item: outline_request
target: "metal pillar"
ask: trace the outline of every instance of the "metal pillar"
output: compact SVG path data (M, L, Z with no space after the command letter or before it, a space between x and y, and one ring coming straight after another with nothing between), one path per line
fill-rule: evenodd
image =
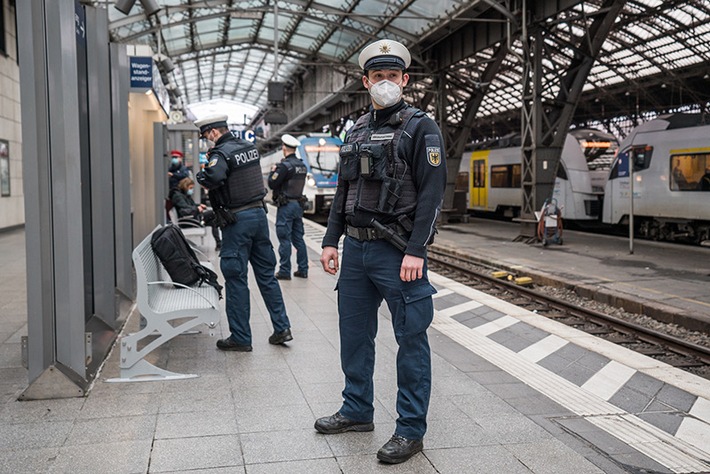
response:
M463 113L458 128L448 124L447 129L442 128L442 133L446 130L445 140L446 144L446 155L448 174L444 198L443 210L454 209L455 185L462 155L466 145L470 140L470 135L473 127L472 123L485 96L487 90L487 86L481 86L472 93ZM484 85L490 84L497 74L508 52L509 48L504 40L498 46L480 78L480 83ZM453 217L450 213L448 217Z
M86 26L80 33L86 37L86 52L89 130L89 156L82 160L89 163L90 189L90 224L84 233L90 241L91 261L87 262L91 269L93 309L87 312L90 316L86 323L86 332L92 334L91 338L105 342L92 344L92 357L88 369L92 379L116 336L115 326L118 318L115 290L116 285L114 216L113 181L113 155L110 146L112 138L111 131L111 97L108 91L110 80L108 18L106 9L85 8Z
M115 242L121 234L114 231L119 215L125 222L125 211L115 213L114 170L127 167L128 156L122 157L118 166L114 164L112 142L111 70L109 64L108 22L106 10L86 7L74 0L29 0L17 3L17 14L23 124L27 265L28 307L28 337L23 341L27 357L29 386L19 398L23 400L83 396L115 339L120 318L116 303L116 282L119 266L125 274L126 262L117 263ZM130 270L130 250L124 246L120 258L127 259ZM127 186L127 174L118 179ZM128 75L126 67L115 73Z
M164 123L159 122L153 122L153 146L154 168L154 192L155 214L159 223L166 223L167 219L165 209L165 201L168 195L168 182L165 157L167 156L168 144L166 132Z
M536 226L535 211L541 209L546 199L552 196L559 162L568 129L588 75L615 20L626 2L625 0L606 0L596 13L578 19L579 25L586 33L573 44L555 31L556 23L542 21L535 23L524 21L524 29L521 39L523 47L523 63L522 140L522 176L523 198L519 240L534 241ZM563 74L545 74L543 57L553 57L555 51L570 50L571 56ZM550 91L558 88L556 96L552 97Z
M84 257L83 250L80 145L74 4L73 0L28 0L16 3L21 83L26 231L27 275L28 301L28 363L30 387L22 395L26 398L70 397L83 395L87 386L85 361L84 306Z
M125 45L119 44L110 44L111 111L112 123L111 130L112 134L113 168L113 186L115 253L116 287L118 291L117 297L118 301L117 306L133 300L135 296L131 258L133 243L132 237L133 233L130 187L130 161L128 120L129 66ZM124 313L119 308L119 314Z

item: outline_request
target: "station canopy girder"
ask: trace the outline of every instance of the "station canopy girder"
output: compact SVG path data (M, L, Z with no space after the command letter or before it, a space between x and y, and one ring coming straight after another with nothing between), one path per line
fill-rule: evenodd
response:
M167 75L170 87L180 89L184 105L219 98L229 99L266 109L268 81L289 82L310 67L325 66L348 74L354 80L358 80L357 56L364 45L381 38L396 39L413 51L412 86L407 93L416 104L424 103L433 114L437 100L426 100L427 94L442 94L434 79L446 77L446 120L455 127L471 97L482 89L486 92L475 118L487 135L501 135L520 128L518 118L521 105L522 44L515 37L521 26L513 23L510 50L494 80L484 84L479 79L496 50L496 44L483 45L471 54L443 68L426 53L447 47L448 36L463 28L483 28L487 24L503 24L515 16L519 1L403 0L334 0L330 2L299 0L273 2L254 0L159 0L160 12L147 17L138 1L127 17L102 0L84 2L109 7L109 25L112 41L130 44L147 44L178 66ZM576 121L592 120L595 114L628 114L638 110L640 99L648 107L662 109L685 103L710 101L710 2L703 0L680 1L634 0L626 2L590 73L583 91L594 99L582 103ZM603 0L533 2L551 5L540 10L560 9L539 22L547 31L552 53L544 58L545 74L551 79L567 68L576 53L573 45L584 39L586 27L601 7ZM557 91L552 87L542 93L552 101ZM278 25L278 48L274 40L274 25ZM501 10L514 11L507 17Z

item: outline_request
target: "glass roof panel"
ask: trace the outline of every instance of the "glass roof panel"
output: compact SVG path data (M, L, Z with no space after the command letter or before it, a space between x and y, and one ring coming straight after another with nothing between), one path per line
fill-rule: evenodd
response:
M128 16L109 6L111 41L149 45L157 52L155 29L162 24L163 51L170 55L178 69L168 76L190 100L221 95L247 100L255 106L265 106L267 82L273 77L273 2L266 0L158 0L162 11L147 19L138 1ZM482 5L481 11L494 9L485 1L451 0L278 0L279 58L278 79L289 81L301 62L348 62L355 65L360 47L375 38L393 38L412 46L434 29L446 23L459 11ZM710 5L703 1L669 2L658 0L628 0L583 88L588 90L631 81L636 88L644 77L655 75L672 77L671 69L710 63ZM586 37L586 30L602 5L602 0L585 0L560 13L555 22L548 25L553 30L545 54L544 75L554 80L567 69L574 56L574 48L564 43ZM484 96L478 115L489 116L520 108L521 66L511 53ZM464 106L475 93L492 48L460 62L447 72L452 82L446 95L453 104L448 106L452 117L460 117ZM434 89L431 80L423 80L419 75L411 93L420 98ZM544 86L543 96L552 97L558 90L554 85ZM96 6L106 6L106 0L92 0ZM516 41L513 48L520 54L520 43Z
M326 26L324 23L319 23L309 20L305 19L299 23L297 31L297 35L304 36L315 39L323 32Z

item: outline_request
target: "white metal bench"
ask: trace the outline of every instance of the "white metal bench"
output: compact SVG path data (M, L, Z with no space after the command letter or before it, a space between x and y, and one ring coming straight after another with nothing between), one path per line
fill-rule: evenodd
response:
M147 354L173 338L201 324L205 324L213 330L220 318L219 296L216 289L206 284L198 287L190 287L172 282L168 274L153 251L151 245L152 232L133 250L132 257L136 272L138 309L146 321L145 327L135 333L121 337L120 343L120 377L106 380L110 382L119 382L186 379L198 376L194 374L177 374L158 367L143 359ZM158 336L139 349L139 343L146 337L154 337Z

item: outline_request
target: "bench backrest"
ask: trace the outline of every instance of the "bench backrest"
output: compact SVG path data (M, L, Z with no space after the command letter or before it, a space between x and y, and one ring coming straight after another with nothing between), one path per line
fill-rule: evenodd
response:
M175 207L173 207L168 210L168 215L169 221L176 225L178 225L179 221L179 219L177 211Z
M151 244L151 239L154 232L160 228L158 225L133 251L132 257L136 273L137 293L137 300L140 308L142 304L146 304L150 306L157 292L160 291L161 285L148 285L147 282L158 281L169 281L170 279L166 271L153 251Z

